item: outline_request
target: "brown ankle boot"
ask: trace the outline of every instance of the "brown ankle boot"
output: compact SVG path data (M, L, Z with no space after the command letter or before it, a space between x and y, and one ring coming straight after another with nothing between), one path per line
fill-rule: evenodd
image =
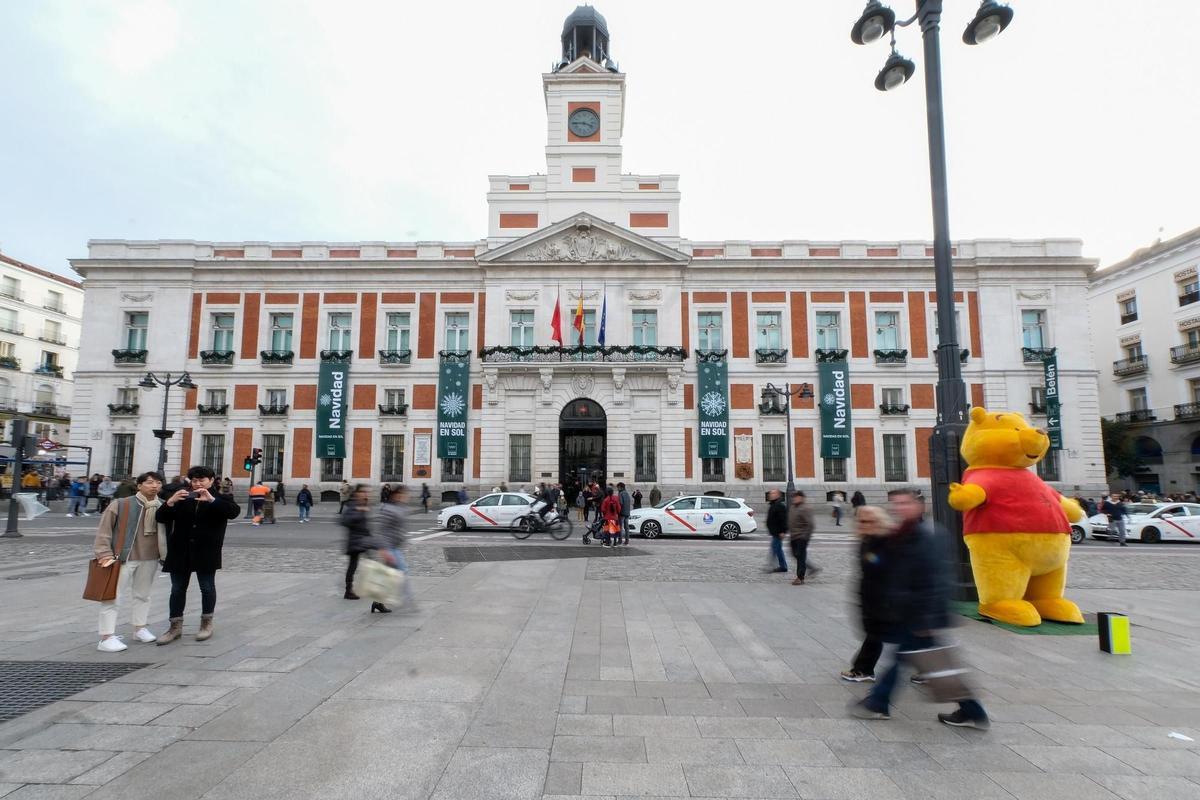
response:
M158 636L156 641L158 645L166 645L178 639L182 634L182 618L170 618L170 626L168 630Z
M204 641L210 638L213 634L213 615L202 615L200 628L195 637L197 641Z

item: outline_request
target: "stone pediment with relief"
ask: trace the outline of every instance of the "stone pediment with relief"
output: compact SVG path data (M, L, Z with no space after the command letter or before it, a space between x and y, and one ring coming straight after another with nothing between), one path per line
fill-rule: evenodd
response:
M627 230L582 213L497 248L479 257L479 261L485 263L524 263L539 262L554 263L685 262L689 259L685 254Z

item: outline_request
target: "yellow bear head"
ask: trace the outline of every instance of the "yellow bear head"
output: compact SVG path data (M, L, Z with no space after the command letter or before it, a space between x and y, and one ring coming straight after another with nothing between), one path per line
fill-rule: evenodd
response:
M1035 464L1043 458L1049 448L1050 442L1046 433L1029 425L1022 414L1014 412L989 412L981 407L973 407L970 412L970 421L963 438L960 450L969 467L999 467L1026 468Z

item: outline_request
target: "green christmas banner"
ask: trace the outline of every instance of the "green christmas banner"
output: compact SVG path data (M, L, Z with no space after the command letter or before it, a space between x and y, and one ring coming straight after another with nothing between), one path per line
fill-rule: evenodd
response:
M847 361L818 363L819 379L819 408L821 428L821 455L822 459L847 458L851 456L851 429L850 388Z
M440 365L437 401L437 457L445 459L465 459L467 454L467 413L469 390L469 364L468 360L443 359Z
M349 387L348 383L349 363L321 362L319 371L316 446L317 458L341 459L345 458L345 433L346 411L348 407Z
M704 361L699 364L698 398L699 424L699 457L704 458L727 458L729 454L729 429L727 364L723 361Z
M1060 403L1061 399L1056 353L1052 352L1043 357L1044 379L1044 400L1046 408L1047 423L1046 428L1050 441L1050 450L1063 450Z

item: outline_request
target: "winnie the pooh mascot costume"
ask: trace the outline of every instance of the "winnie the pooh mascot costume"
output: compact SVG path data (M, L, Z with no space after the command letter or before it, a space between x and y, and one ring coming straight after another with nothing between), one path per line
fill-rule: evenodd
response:
M951 483L948 504L964 514L963 531L980 600L979 613L991 619L1020 626L1037 626L1043 619L1071 623L1084 622L1079 606L1063 597L1071 543L1069 522L1082 518L1083 513L1078 504L1053 490L1028 468L1041 460L1049 449L1049 437L1042 431L1031 427L1019 412L992 412L974 406L960 449L968 466L961 483Z

